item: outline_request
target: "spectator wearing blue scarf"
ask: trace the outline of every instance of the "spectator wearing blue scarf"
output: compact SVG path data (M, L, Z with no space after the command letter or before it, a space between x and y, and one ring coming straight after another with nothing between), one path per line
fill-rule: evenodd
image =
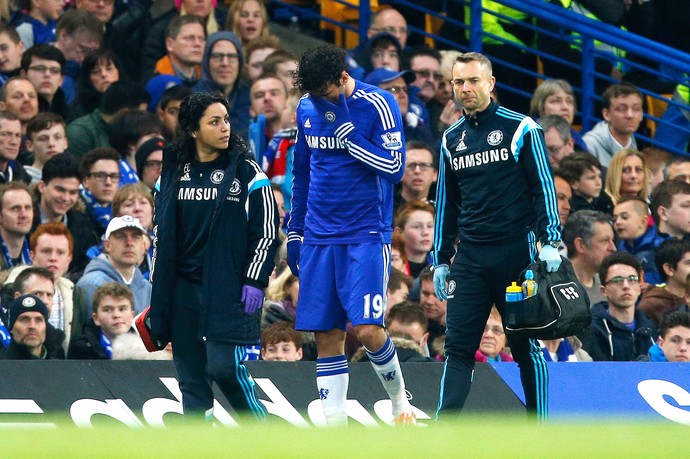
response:
M82 163L84 178L80 195L86 207L87 213L95 225L97 231L100 236L104 234L112 215L111 204L121 180L120 163L121 158L119 153L111 147L99 147L88 152L84 157Z

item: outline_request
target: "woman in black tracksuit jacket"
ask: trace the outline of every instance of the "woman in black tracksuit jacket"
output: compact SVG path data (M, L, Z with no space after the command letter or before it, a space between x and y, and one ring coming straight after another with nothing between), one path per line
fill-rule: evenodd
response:
M242 362L245 345L259 344L261 308L264 288L273 269L279 226L278 210L267 178L253 158L243 138L231 133L228 102L219 94L197 93L186 98L179 111L180 141L164 149L162 173L156 199L154 222L154 255L152 263L151 336L161 345L171 341L182 397L184 412L211 417L213 406L211 381L215 381L236 412L264 419L267 411L256 395L254 384Z

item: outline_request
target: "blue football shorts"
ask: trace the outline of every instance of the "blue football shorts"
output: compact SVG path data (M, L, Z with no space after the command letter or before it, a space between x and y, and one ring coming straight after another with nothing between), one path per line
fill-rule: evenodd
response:
M390 245L382 243L363 243L342 245L303 245L300 254L300 286L295 329L307 331L326 331L334 329L345 329L349 320L354 325L370 324L383 326L387 286L390 269Z

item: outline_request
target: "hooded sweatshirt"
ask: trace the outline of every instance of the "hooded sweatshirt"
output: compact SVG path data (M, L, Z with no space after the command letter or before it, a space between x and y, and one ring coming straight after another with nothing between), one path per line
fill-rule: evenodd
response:
M111 282L115 282L126 285L124 279L111 263L107 254L101 254L90 262L85 269L84 274L77 284L78 287L83 289L87 312L86 317L91 317L93 310L93 297L96 289L106 283ZM132 279L128 286L132 292L134 297L134 307L135 315L141 313L150 304L151 290L151 285L143 276L140 270L136 266L133 269L134 274Z
M627 145L623 146L616 141L610 131L607 121L601 121L595 125L593 129L586 133L582 137L588 148L589 152L597 158L603 167L608 167L614 154L624 149L637 149L636 141L633 135Z
M232 130L245 138L249 122L250 94L250 89L247 83L244 82L241 76L244 58L241 42L233 32L223 31L211 34L206 41L201 67L201 77L191 89L195 92L212 92L219 91L224 93L223 88L213 81L211 76L209 59L211 51L216 43L221 40L229 41L234 44L239 55L239 63L238 76L232 89L227 96L231 109L230 114Z
M634 315L635 325L633 330L609 314L609 306L607 302L600 302L592 306L592 324L583 332L582 339L583 347L595 361L630 361L649 360L648 351L656 340L656 328L651 319L636 307Z

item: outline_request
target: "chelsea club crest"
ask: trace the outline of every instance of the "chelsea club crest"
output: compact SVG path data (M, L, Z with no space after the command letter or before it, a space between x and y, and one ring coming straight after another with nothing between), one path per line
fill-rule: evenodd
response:
M488 136L487 137L487 141L491 146L495 146L499 144L500 144L503 139L503 133L499 130L495 130L491 132L490 132Z
M220 169L217 169L212 172L210 176L210 179L212 183L217 184L221 183L223 179L224 175L224 171Z

